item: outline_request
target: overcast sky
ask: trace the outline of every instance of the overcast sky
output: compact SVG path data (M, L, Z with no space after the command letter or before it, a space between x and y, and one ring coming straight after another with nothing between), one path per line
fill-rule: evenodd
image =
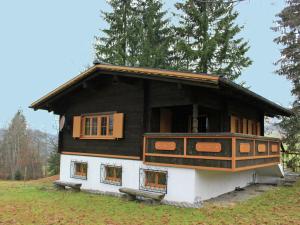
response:
M54 115L44 111L34 111L28 108L31 103L40 97L81 72L92 63L94 54L93 45L95 35L99 35L99 30L106 25L100 17L100 11L109 9L104 0L42 0L0 0L0 76L1 80L0 95L1 106L0 111L0 127L7 127L11 119L18 109L22 109L30 127L53 133L55 133L56 121ZM253 61L253 65L244 71L241 80L245 81L251 89L259 94L284 106L289 106L294 99L290 94L291 84L283 78L274 74L275 67L272 63L279 59L279 47L273 43L273 39L276 35L270 28L273 24L276 15L284 6L284 0L247 0L240 3L236 8L240 13L238 23L245 26L242 36L249 41L251 47L249 55ZM167 1L166 9L172 11L174 1Z

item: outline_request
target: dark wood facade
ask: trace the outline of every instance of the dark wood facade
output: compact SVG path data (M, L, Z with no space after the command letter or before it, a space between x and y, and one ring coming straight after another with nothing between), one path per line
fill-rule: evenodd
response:
M263 123L265 115L275 115L276 107L269 110L259 100L237 94L229 87L212 85L215 80L207 83L199 83L188 81L173 78L166 78L139 76L122 71L115 72L109 71L94 72L79 81L68 86L62 91L44 98L30 107L37 109L47 109L65 118L65 123L59 135L59 149L60 153L135 159L143 159L146 164L161 165L231 171L237 171L265 165L270 165L279 162L279 154L280 140L263 137ZM73 138L73 117L103 112L118 112L124 114L124 136L119 139L95 139ZM232 115L259 122L260 136L235 134L230 133L232 125L231 119ZM195 121L195 112L197 116ZM273 150L278 147L277 151Z

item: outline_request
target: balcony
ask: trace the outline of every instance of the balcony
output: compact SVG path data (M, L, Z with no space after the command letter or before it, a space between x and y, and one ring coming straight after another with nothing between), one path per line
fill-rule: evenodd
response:
M146 165L168 166L197 169L202 170L229 171L232 172L247 170L279 164L280 162L280 149L281 143L280 139L268 137L231 133L147 133L144 135L143 160Z

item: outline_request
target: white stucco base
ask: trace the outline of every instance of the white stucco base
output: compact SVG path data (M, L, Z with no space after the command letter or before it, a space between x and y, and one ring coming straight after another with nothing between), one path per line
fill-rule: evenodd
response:
M194 204L220 195L232 191L237 187L245 187L254 181L254 170L233 173L231 172L220 172L204 171L200 170L169 167L150 166L144 165L142 161L134 160L119 159L96 157L69 155L62 154L61 157L60 176L60 180L64 181L82 183L82 189L98 191L119 193L120 186L117 186L100 182L100 164L110 164L120 166L122 166L122 187L139 189L140 185L140 168L162 170L168 172L167 185L167 193L164 200L172 202L185 202ZM80 161L88 163L88 171L87 180L71 178L71 161Z

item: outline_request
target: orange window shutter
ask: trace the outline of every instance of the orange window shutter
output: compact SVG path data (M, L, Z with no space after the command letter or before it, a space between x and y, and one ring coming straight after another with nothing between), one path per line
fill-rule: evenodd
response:
M80 138L81 132L81 116L74 116L73 119L73 138Z
M124 136L124 113L115 113L113 116L113 137L118 138L123 138Z

